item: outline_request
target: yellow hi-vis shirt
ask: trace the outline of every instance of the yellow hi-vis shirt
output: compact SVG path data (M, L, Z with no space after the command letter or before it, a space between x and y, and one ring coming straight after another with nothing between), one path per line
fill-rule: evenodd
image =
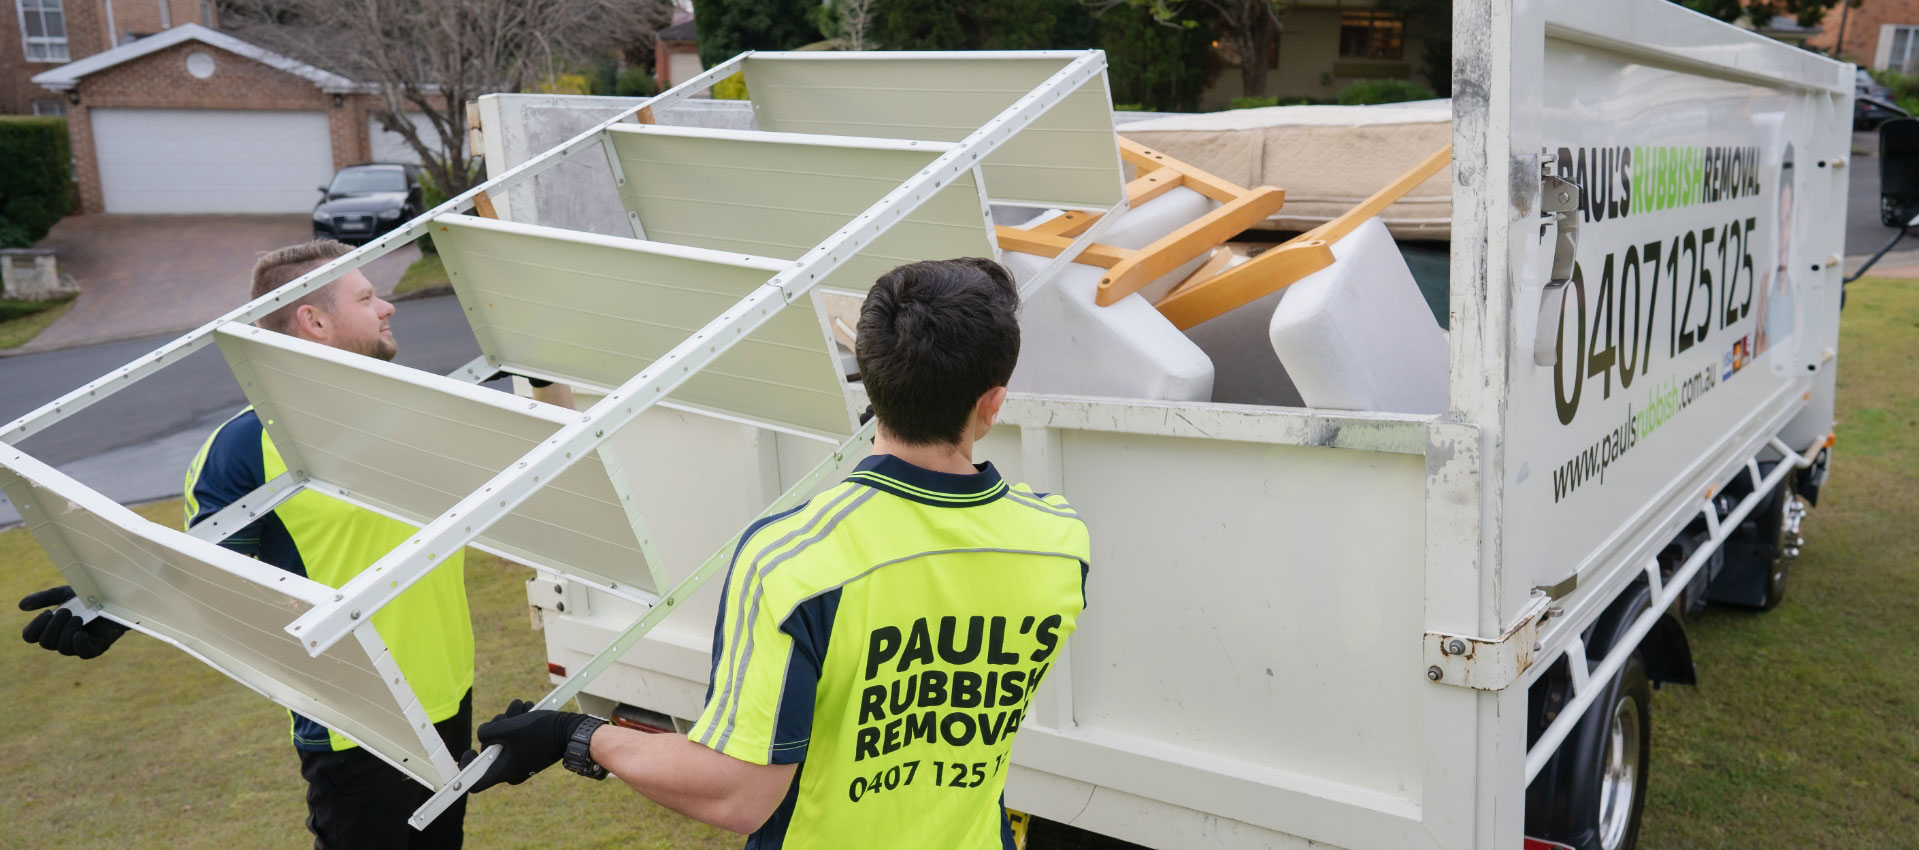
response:
M712 678L705 707L689 738L751 764L799 763L793 787L779 808L747 842L747 848L1012 848L1001 799L1012 743L1034 693L1085 605L1084 582L1090 555L1087 529L1064 498L1005 483L989 463L970 476L921 469L891 456L873 455L840 484L793 510L765 519L747 531L730 568L717 620Z
M474 681L474 646L464 582L462 552L447 557L438 567L372 615L371 621L432 723L453 718ZM223 540L220 545L333 588L341 587L417 531L411 526L312 490L303 490L263 517ZM190 527L288 470L255 412L249 407L214 431L190 465L186 477L186 525ZM295 748L320 752L349 749L357 745L334 730L295 712L289 712Z

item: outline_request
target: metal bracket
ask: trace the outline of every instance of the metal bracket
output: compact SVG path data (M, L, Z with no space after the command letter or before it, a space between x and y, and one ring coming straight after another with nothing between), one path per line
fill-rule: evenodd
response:
M1581 190L1577 184L1555 175L1541 174L1541 217L1552 217L1556 232L1550 277L1542 289L1539 315L1534 344L1534 360L1537 365L1547 366L1556 365L1559 322L1566 295L1566 287L1573 280L1578 236L1578 198Z
M1535 593L1517 621L1496 638L1427 631L1423 643L1427 679L1437 683L1491 691L1502 690L1517 681L1532 665L1536 652L1540 625L1545 620L1552 600L1543 594Z

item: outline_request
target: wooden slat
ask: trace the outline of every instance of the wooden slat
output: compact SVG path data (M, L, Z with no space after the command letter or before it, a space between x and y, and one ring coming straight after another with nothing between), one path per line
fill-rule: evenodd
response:
M1162 154L1139 143L1121 136L1118 141L1122 161L1135 166L1141 174L1161 168L1167 167L1170 160Z
M1071 245L1072 240L1064 237L1034 232L1006 226L997 226L996 231L1002 250L1015 251L1046 257L1056 257ZM1078 256L1074 262L1110 269L1122 262L1134 253L1107 245L1095 243L1086 247Z
M1274 187L1261 187L1233 200L1129 256L1100 280L1096 301L1099 306L1108 306L1137 291L1194 258L1263 220L1283 206L1284 191Z
M640 108L636 116L637 123L650 125L657 123L654 113L650 105Z
M1171 168L1163 168L1144 173L1129 183L1126 188L1129 206L1136 209L1151 200L1183 184L1186 178L1185 174Z
M1206 262L1173 288L1165 297L1169 297L1187 287L1201 283L1215 276L1228 268L1234 256L1233 251L1224 245L1213 250L1212 255Z
M474 197L475 211L479 216L491 219L499 219L489 193L483 190Z
M1312 273L1330 266L1335 261L1329 243L1318 239L1297 239L1275 247L1245 263L1226 270L1208 280L1182 287L1155 305L1179 330L1185 330L1285 287Z
M1025 229L1028 232L1072 238L1078 236L1101 218L1101 214L1077 211L1068 211L1054 218Z
M1182 175L1182 184L1207 197L1223 203L1227 203L1248 193L1247 189L1189 165L1131 140L1121 137L1119 141L1122 158L1140 168L1143 173L1160 168L1172 168Z

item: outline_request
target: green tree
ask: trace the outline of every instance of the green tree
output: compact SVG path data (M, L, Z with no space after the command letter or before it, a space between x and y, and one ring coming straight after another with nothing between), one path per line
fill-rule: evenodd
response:
M819 41L822 37L810 15L818 0L693 0L698 27L700 60L707 67L712 67L746 50L786 50Z
M1220 70L1209 21L1192 20L1190 25L1168 26L1157 20L1148 10L1134 6L1121 6L1107 10L1098 17L1099 44L1107 53L1113 100L1117 103L1138 104L1144 109L1162 111L1196 111L1201 95Z
M985 0L968 4L972 26L979 35L979 49L998 50L1073 49L1093 47L1098 41L1098 26L1089 13L1077 0Z
M972 36L962 21L959 4L937 0L880 0L875 18L874 35L877 45L884 49L911 50L954 50L977 49Z
M954 3L949 0L877 0L873 42L882 49L933 50L1010 50L1087 48L1095 45L1099 37L1098 24L1079 0L978 0L966 3Z
M1842 0L1748 0L1671 0L1677 3L1698 12L1729 22L1736 22L1743 16L1750 16L1749 20L1762 24L1779 15L1792 16L1800 26L1814 26L1820 23L1827 11L1838 6ZM1843 0L1850 7L1859 8L1863 0Z
M1378 9L1397 12L1403 16L1409 40L1416 42L1420 47L1424 65L1424 74L1432 90L1440 97L1451 97L1452 19L1452 0L1379 0Z
M1289 6L1280 0L1084 0L1089 6L1103 11L1121 7L1131 7L1147 10L1160 22L1169 26L1183 26L1203 15L1211 19L1213 31L1219 40L1228 43L1238 57L1244 96L1264 96L1271 51L1282 19Z

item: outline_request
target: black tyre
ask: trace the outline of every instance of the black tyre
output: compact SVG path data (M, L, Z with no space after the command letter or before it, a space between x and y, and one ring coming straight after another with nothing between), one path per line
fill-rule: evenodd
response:
M1542 826L1539 836L1583 850L1629 850L1635 846L1644 806L1651 751L1651 684L1640 656L1636 652L1608 685L1566 741L1551 766L1554 795L1551 815Z
M1788 539L1789 513L1796 499L1793 476L1787 476L1747 518L1724 546L1726 565L1708 587L1707 600L1767 612L1777 606L1785 594L1790 564L1789 549L1796 541ZM1770 471L1772 463L1761 464L1762 474Z
M1765 591L1758 608L1762 611L1769 611L1775 608L1783 598L1786 589L1788 573L1791 560L1786 554L1790 542L1787 538L1786 514L1795 500L1789 481L1781 484L1772 508L1778 515L1770 518L1772 550L1770 569L1765 582Z

